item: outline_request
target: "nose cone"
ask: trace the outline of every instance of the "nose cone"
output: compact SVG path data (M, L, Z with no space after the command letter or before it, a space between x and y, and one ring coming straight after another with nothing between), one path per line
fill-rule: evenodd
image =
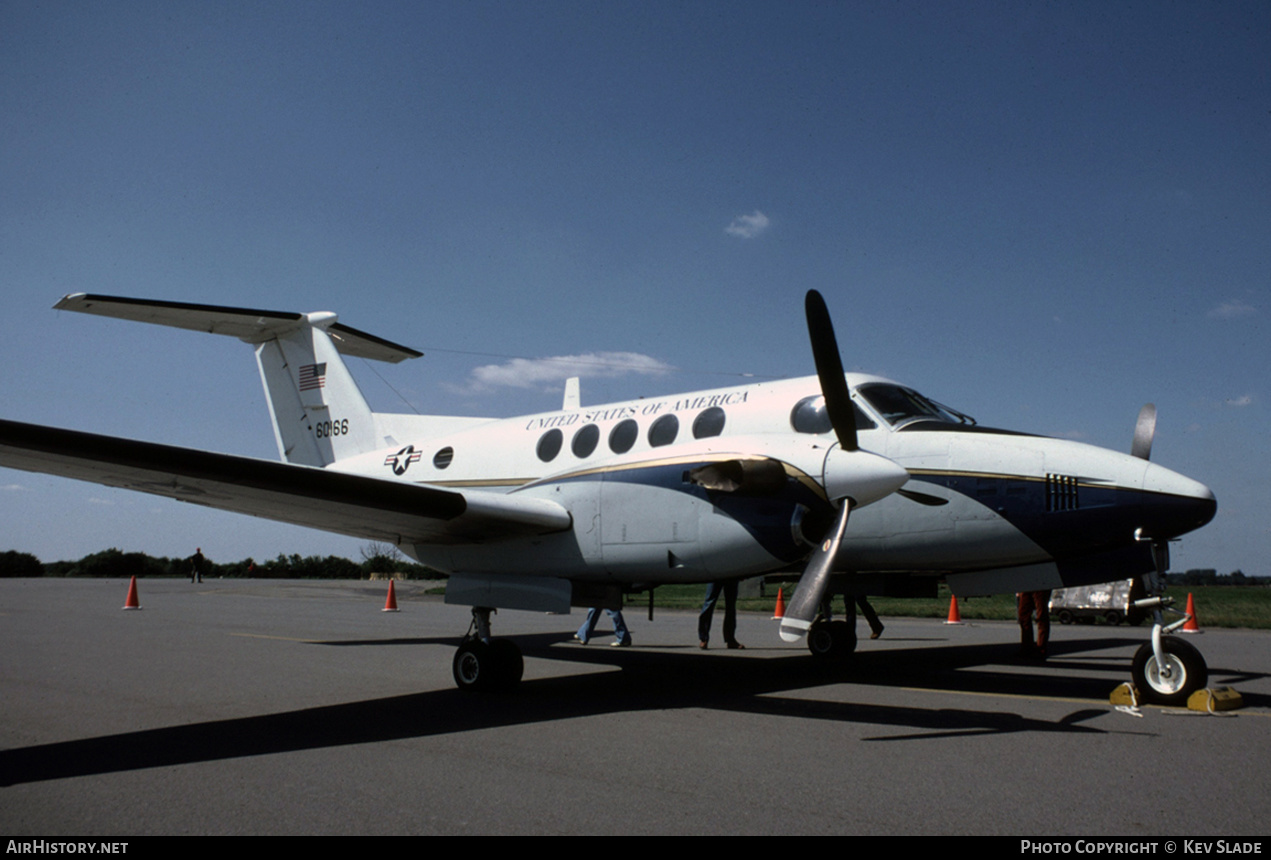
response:
M888 458L862 450L846 451L836 444L828 452L825 460L823 478L827 496L833 500L849 497L853 499L855 508L869 504L895 492L909 480L909 474L906 469Z
M1207 486L1156 464L1148 463L1143 478L1144 501L1143 510L1145 519L1144 532L1153 539L1166 539L1176 537L1201 527L1211 521L1216 513L1217 506L1214 494Z

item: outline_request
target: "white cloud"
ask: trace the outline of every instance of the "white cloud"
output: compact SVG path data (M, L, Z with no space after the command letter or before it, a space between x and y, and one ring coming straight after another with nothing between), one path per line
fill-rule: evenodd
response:
M727 234L746 239L755 238L766 230L770 225L770 219L757 209L753 214L737 216L725 230Z
M0 486L0 490L9 491L23 491L26 489L23 485L17 484L9 484Z
M1257 309L1253 306L1238 299L1234 299L1222 303L1207 313L1207 317L1221 319L1232 319L1250 315L1257 313Z
M579 355L546 357L534 359L515 358L498 365L486 365L474 369L469 376L471 390L489 390L502 387L529 389L554 387L569 377L610 378L629 374L646 375L660 375L673 371L673 367L650 356L629 352L593 352Z
M1254 401L1254 398L1252 394L1247 394L1237 398L1230 398L1225 401L1227 406L1238 407L1243 407L1251 405Z

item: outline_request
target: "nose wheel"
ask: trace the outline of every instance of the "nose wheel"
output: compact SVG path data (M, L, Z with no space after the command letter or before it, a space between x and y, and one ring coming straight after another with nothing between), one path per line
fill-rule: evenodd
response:
M1178 638L1166 636L1159 638L1162 656L1158 658L1152 643L1145 643L1138 648L1132 663L1132 675L1134 683L1146 701L1164 705L1179 706L1185 705L1191 694L1197 690L1204 688L1208 680L1206 663L1198 650L1189 643Z

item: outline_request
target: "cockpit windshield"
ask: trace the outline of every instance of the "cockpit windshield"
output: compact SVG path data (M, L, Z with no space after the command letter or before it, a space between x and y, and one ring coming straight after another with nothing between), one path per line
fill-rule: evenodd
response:
M977 422L969 416L931 400L911 389L899 385L884 383L869 383L858 387L857 392L894 428L916 421L932 421L952 424L973 425Z

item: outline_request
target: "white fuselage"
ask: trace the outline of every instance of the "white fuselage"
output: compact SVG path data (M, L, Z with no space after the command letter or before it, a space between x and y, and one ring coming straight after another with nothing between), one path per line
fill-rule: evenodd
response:
M553 500L568 509L574 522L568 531L484 543L402 547L421 561L449 573L534 575L631 584L714 581L788 568L807 556L833 516L822 477L828 451L837 444L829 426L798 433L791 420L796 404L821 393L815 376L496 420L377 415L380 434L400 445L344 460L328 468L447 487L493 490ZM925 498L925 505L897 492L852 514L838 567L859 571L944 574L1045 565L1089 556L1114 560L1118 552L1134 553L1137 538L1165 539L1203 525L1214 514L1213 494L1203 485L1138 458L1079 443L986 429L956 419L887 415L870 400L870 391L914 393L879 377L848 374L858 418L860 448L887 457L910 472L909 489ZM783 483L727 490L703 487L689 473L712 463L774 461L784 469Z

